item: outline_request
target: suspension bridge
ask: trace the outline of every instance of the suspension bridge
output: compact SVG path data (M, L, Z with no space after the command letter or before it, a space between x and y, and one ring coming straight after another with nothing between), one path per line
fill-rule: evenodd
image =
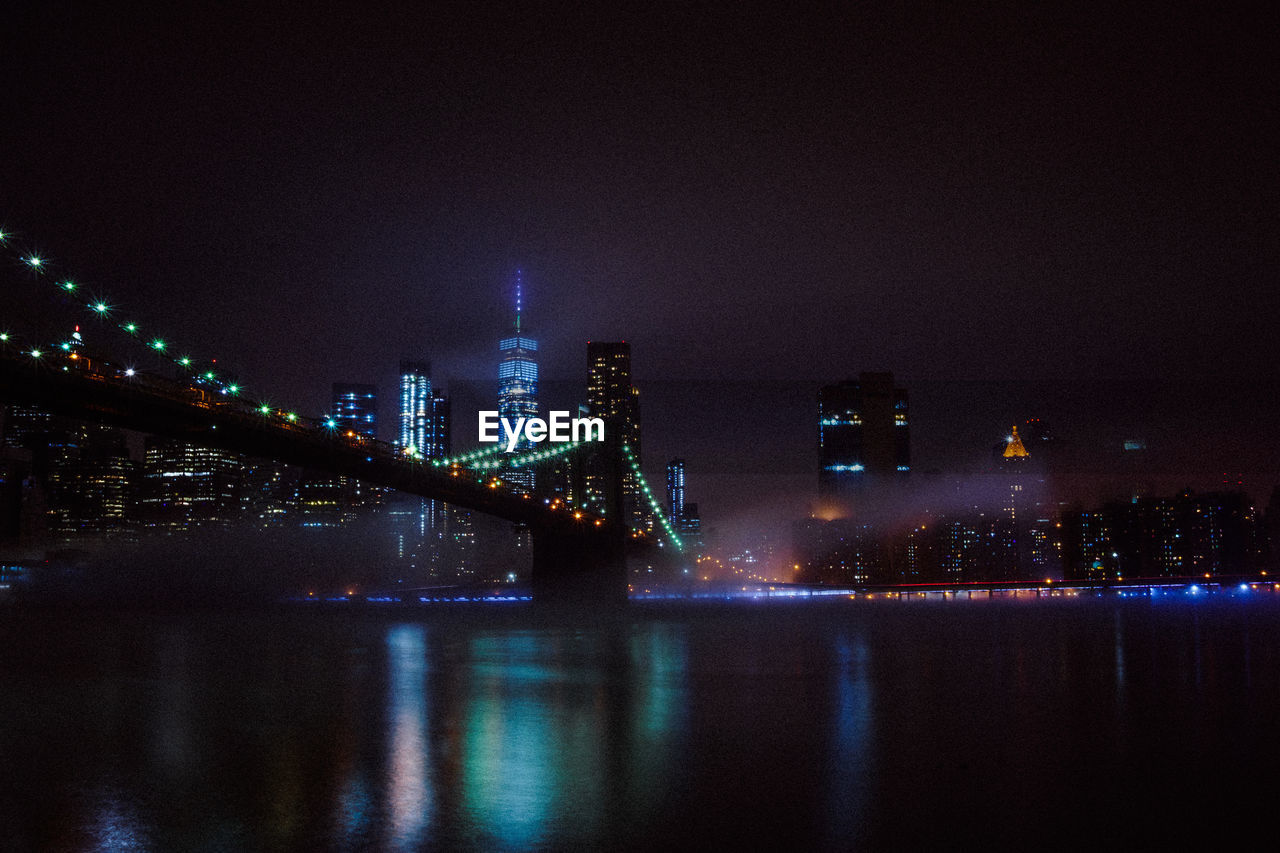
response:
M141 325L101 294L88 294L75 280L54 274L51 264L37 252L22 250L14 236L0 232L0 252L62 305L115 332L119 345L140 348L172 367L169 375L126 367L127 360L87 349L79 337L45 342L23 332L20 326L0 328L0 401L29 403L55 414L94 421L333 474L443 502L526 526L530 534L533 561L530 582L536 600L626 601L626 554L664 544L677 553L684 547L658 503L631 448L618 440L619 430L606 421L604 442L567 442L508 453L500 443L445 457L425 458L414 448L401 448L343 427L331 415L312 417L262 399L211 359L194 357L170 339ZM625 519L623 477L632 477L638 494L657 523L656 533L629 527ZM546 483L555 465L575 471L580 487L558 493L524 486L527 477L506 478L510 472L533 470L535 483ZM580 477L589 470L596 486L595 500L588 506Z

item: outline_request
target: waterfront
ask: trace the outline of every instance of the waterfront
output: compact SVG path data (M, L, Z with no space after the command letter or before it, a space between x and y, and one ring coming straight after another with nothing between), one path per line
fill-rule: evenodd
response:
M614 618L548 617L523 607L457 607L414 613L0 613L0 760L0 850L261 850L857 847L1119 845L1230 838L1264 822L1280 753L1280 595L1262 594L1121 598L636 605Z

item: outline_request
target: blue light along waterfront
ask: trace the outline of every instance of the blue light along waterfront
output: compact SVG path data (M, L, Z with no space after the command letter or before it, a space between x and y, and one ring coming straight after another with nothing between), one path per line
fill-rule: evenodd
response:
M1280 705L1280 597L1267 585L1139 595L784 601L758 606L641 602L625 614L584 622L503 606L342 612L58 614L0 611L0 756L0 849L329 850L850 847L1121 845L1230 840L1265 822L1280 745L1273 720Z

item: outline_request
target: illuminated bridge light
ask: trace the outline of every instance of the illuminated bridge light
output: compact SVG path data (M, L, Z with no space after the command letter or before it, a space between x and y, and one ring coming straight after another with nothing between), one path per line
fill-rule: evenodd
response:
M38 268L42 266L43 262L41 258L37 256L30 256L29 258L25 259L27 264L34 268Z
M150 346L157 351L163 352L166 346L165 342L161 339L156 339L151 342Z
M68 292L73 292L76 288L76 284L71 281L66 281L60 286Z
M180 364L184 366L189 366L192 360L188 357L184 357L179 360Z
M232 384L227 387L227 391L231 394L236 394L240 391L238 385Z
M41 350L36 349L30 350L30 355L34 358L40 358L42 354Z
M0 333L0 342L7 342L10 337L8 333Z
M126 332L132 333L137 333L137 328L136 324L132 323L128 323L123 327Z
M100 314L106 313L109 309L109 306L102 302L98 302L92 306L94 311Z

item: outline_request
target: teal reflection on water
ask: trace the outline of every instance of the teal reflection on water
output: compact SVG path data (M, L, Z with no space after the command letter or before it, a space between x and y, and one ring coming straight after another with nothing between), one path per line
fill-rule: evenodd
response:
M651 624L634 636L626 625L598 631L536 631L476 635L468 645L464 676L466 695L463 728L461 798L467 821L479 829L485 843L516 848L548 843L584 844L608 834L610 820L625 821L650 808L662 791L661 777L675 755L674 744L682 717L684 652L671 633Z
M598 815L604 785L602 708L592 700L597 689L593 684L601 667L595 637L523 632L476 637L471 641L468 665L469 696L465 710L462 803L485 834L504 846L522 847L537 843L551 824L563 825L568 814ZM580 819L572 824L576 832L591 834L597 828Z

